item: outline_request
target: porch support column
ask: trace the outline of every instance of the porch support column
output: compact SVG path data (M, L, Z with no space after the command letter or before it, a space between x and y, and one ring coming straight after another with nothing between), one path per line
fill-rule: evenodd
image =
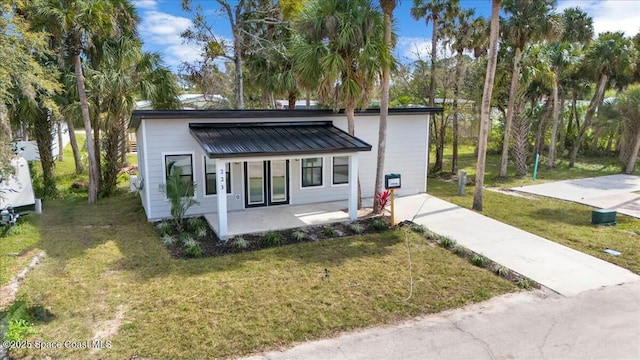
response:
M218 236L221 238L227 236L228 232L227 205L227 191L226 176L225 171L227 162L222 159L216 159L215 161L216 165L217 187L216 191L217 195L218 228Z
M358 192L358 153L353 154L349 155L349 192L348 203L349 217L351 221L357 220L358 216L357 200Z

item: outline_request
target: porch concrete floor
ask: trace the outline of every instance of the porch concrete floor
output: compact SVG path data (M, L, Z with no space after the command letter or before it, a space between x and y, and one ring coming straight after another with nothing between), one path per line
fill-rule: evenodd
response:
M300 205L285 205L261 207L228 212L228 238L238 235L265 232L273 230L280 230L315 225L349 221L347 200L339 201ZM358 213L359 218L368 214L372 211L373 199L362 199L363 208ZM219 232L217 212L203 215L217 234Z

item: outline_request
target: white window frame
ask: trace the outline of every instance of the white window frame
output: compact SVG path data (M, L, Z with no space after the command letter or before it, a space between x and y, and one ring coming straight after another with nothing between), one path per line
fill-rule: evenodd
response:
M350 166L349 165L349 159L350 155L333 155L335 156L331 156L331 187L342 187L349 186L349 174L351 170ZM347 182L345 183L335 184L334 181L334 159L337 157L343 157L347 159L347 167L348 171L347 178Z
M217 188L216 190L216 194L207 194L206 185L207 187L206 180L207 173L206 166L206 160L209 158L204 154L202 163L203 165L203 173L202 177L203 183L203 198L211 198L217 196ZM226 185L227 187L227 191L226 195L233 195L232 182L233 184L233 165L231 161L227 161L229 168L229 180ZM217 187L217 181L216 184Z
M194 183L194 190L193 199L198 199L198 184L194 181L197 177L197 167L194 161L195 157L195 153L192 151L174 151L170 152L161 152L163 168L162 169L162 184L166 189L166 169L167 167L166 158L168 156L185 155L191 155L192 175L192 180ZM163 194L164 200L167 201L169 200L165 194Z
M299 190L317 189L324 188L326 183L326 162L324 156L308 156L299 159L300 163L299 170L300 168L299 185ZM313 186L303 186L303 160L308 159L315 159L320 157L322 166L321 173L322 184Z

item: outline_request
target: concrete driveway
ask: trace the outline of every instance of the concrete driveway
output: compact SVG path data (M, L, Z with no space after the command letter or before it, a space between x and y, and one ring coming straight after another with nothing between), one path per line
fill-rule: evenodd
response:
M599 208L615 209L619 213L638 218L640 218L640 193L640 176L619 174L592 178L569 180L533 185L511 188L516 191L571 201Z
M396 325L368 329L363 331L345 334L336 338L305 343L288 350L271 352L247 358L253 360L305 359L540 359L640 359L640 281L628 284L587 291L574 297L565 297L546 291L521 292L502 296L464 308L422 317Z

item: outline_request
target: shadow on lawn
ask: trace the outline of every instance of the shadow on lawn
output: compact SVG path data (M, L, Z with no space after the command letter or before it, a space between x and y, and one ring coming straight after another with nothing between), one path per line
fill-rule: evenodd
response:
M586 226L591 227L591 211L587 209L583 210L560 208L553 208L549 207L547 208L540 208L530 213L533 218L546 221L558 223L564 223L573 226Z
M227 271L243 267L246 262L281 260L293 260L303 263L316 263L320 266L333 266L351 258L372 256L377 257L386 255L390 252L388 248L404 240L398 231L390 231L374 234L288 245L261 250L215 257L190 259L173 259L166 248L161 243L160 238L146 218L138 197L130 194L119 194L107 199L102 199L95 205L90 205L82 198L50 201L45 204L44 211L39 220L39 229L41 237L38 247L46 251L47 256L60 262L59 267L64 268L66 264L79 258L86 257L86 261L101 262L103 271L129 271L139 280L143 280L175 274L191 276L212 272ZM115 242L117 250L102 250L110 242Z

